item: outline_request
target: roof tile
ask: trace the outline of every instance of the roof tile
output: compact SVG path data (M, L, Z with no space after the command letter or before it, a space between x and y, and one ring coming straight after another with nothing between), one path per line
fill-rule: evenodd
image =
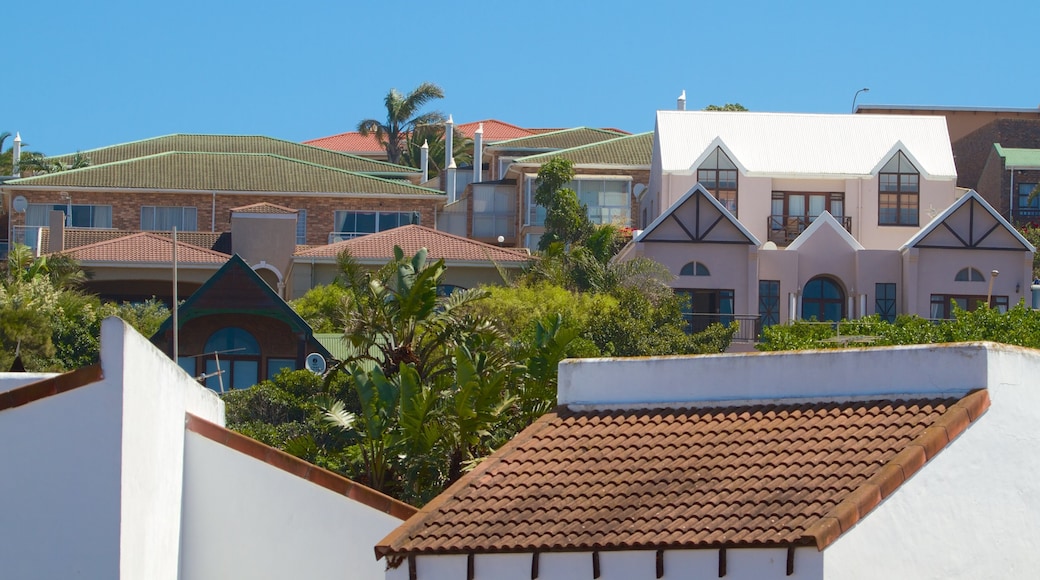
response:
M392 259L394 246L398 246L408 255L414 255L420 248L427 248L429 259L443 259L447 262L458 261L486 261L493 260L500 263L525 263L533 259L526 250L499 247L418 225L414 224L362 236L323 246L313 247L297 252L296 256L315 257L334 257L344 250L348 250L355 259L366 259L385 260Z
M499 551L578 551L602 548L620 549L811 544L821 549L854 525L924 463L926 448L930 458L967 426L965 416L977 417L989 402L985 390L958 398L769 404L709 408L575 411L563 407L536 422L378 545L377 554L448 553Z
M107 240L67 250L63 253L80 262L107 262L114 261L144 263L148 262L161 263L172 263L173 242L170 237L150 232L140 232L112 240ZM178 263L223 264L229 259L229 255L178 241L177 248Z

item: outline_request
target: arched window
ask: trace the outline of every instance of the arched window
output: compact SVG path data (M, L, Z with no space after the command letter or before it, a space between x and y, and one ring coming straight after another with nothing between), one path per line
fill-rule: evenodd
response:
M955 277L955 281L962 282L981 282L985 281L984 275L979 270L969 267L968 268L964 268L957 272Z
M249 388L259 381L260 351L259 343L249 332L237 327L226 327L213 333L206 342L204 350L206 361L205 371L207 375L214 373L218 370L218 360L221 374L206 378L205 386L219 392L223 390Z
M901 150L886 163L879 173L879 225L918 226L920 179L920 174Z
M681 276L710 276L710 273L708 269L702 262L693 261L686 264L681 268L680 273Z
M819 277L811 279L804 287L802 294L802 318L808 320L815 318L819 321L839 321L845 317L845 294L838 282L828 277Z
M721 148L717 147L704 161L698 168L697 177L702 186L706 189L730 211L735 216L737 212L737 184L738 172L735 165Z

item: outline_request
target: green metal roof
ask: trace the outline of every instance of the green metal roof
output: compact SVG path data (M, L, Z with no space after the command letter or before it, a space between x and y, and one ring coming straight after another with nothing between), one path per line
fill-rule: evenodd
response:
M9 181L8 186L80 187L106 189L143 189L297 193L352 193L418 195L445 195L439 191L412 185L404 181L384 179L364 174L346 171L271 154L254 154L170 152Z
M1003 147L999 144L993 144L999 155L1005 159L1005 167L1010 168L1035 168L1040 169L1040 149L1010 148Z
M262 136L215 135L203 134L172 134L129 143L121 144L80 152L84 156L90 159L91 165L98 165L169 152L246 153L271 154L343 170L381 175L400 175L419 174L418 169L371 159L303 144ZM70 164L75 154L67 154L49 158Z
M556 157L567 159L577 166L584 165L605 165L650 166L652 157L653 139L653 131L634 135L630 135L578 147L519 158L513 163L524 164L535 164L540 165Z
M567 149L599 142L625 135L624 133L607 130L583 127L549 132L497 142L488 147L498 150L525 149Z

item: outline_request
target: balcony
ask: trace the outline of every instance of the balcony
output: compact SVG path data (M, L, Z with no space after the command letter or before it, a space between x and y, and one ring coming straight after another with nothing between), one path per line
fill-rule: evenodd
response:
M767 217L768 240L773 242L779 246L789 245L798 235L808 227L817 216L793 215L782 215L774 214ZM851 216L832 216L848 231L851 235Z
M696 313L685 313L684 317L689 324L689 331L695 333L702 332L712 324L718 323L728 327L735 322L739 323L739 328L733 338L733 342L752 343L757 342L761 331L761 321L759 315L743 314L718 314Z

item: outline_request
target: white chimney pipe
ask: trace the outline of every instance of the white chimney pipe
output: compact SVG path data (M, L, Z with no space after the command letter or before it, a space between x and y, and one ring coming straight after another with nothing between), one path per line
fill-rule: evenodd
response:
M456 201L456 178L457 166L454 158L451 156L446 172L446 191L448 199L448 203L452 203Z
M445 152L444 166L447 167L452 162L453 154L453 138L454 124L452 116L449 114L448 118L445 123L445 132L444 136Z
M421 149L420 161L422 174L422 184L429 180L429 148L428 141L425 139Z
M20 171L19 167L22 141L19 132L17 132L13 142L12 155L12 175L20 178Z
M677 100L677 110L682 111L686 111L686 94L684 89Z
M482 149L483 125L481 122L474 134L473 174L473 184L482 181Z

